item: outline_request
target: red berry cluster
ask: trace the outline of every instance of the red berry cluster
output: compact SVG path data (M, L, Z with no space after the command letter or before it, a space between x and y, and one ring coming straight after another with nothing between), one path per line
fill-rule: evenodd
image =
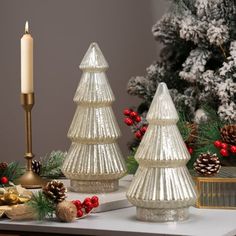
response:
M214 142L214 146L219 149L220 149L220 153L223 157L227 157L231 154L229 153L236 154L236 145L229 145L226 143L219 141L221 140L217 140Z
M127 117L124 120L125 123L129 126L134 125L132 124L139 123L141 121L141 117L139 116L137 112L136 112L131 109L125 109L123 112L123 114Z
M83 202L79 201L81 200L75 200L71 202L76 206L77 210L77 217L79 218L90 212L91 212L92 209L98 207L99 205L99 198L96 196L94 196L90 198L89 197L85 198Z
M124 123L128 125L129 126L134 126L136 129L135 133L135 137L138 139L141 139L145 133L147 129L147 125L143 125L142 127L138 127L138 123L140 123L142 119L140 115L136 112L131 109L128 108L124 110L123 113L126 117L124 119Z
M5 176L3 176L2 178L1 176L0 183L4 185L5 183L6 185L9 181L7 177Z

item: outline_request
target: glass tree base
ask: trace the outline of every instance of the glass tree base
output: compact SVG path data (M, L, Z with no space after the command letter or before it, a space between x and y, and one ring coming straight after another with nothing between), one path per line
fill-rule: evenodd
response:
M71 180L71 190L75 192L84 193L105 193L117 191L119 186L119 181L117 180L112 180L94 181L89 181L75 180Z
M162 222L178 221L182 221L188 219L189 215L189 213L188 208L184 208L168 209L150 208L143 208L137 207L136 210L136 215L137 219L143 221Z

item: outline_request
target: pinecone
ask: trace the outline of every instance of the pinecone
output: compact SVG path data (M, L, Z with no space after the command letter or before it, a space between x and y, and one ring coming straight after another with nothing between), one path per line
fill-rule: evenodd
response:
M62 182L57 180L53 180L49 182L48 182L46 186L43 188L43 192L48 198L57 203L64 201L66 197L66 194L67 190Z
M225 143L233 145L236 145L236 124L229 124L231 125L226 125L221 128L221 131L220 129L222 139Z
M33 160L32 163L32 168L33 172L39 175L40 175L41 167L41 162L36 160Z
M199 155L199 156L196 160L193 166L195 171L199 174L202 175L207 176L211 176L217 174L219 171L221 166L220 161L216 154L204 153L203 153Z
M0 170L4 170L7 169L8 165L6 162L0 162Z
M188 121L186 125L189 131L189 135L186 141L187 144L191 146L192 145L196 142L198 131L198 127L196 123L188 123Z

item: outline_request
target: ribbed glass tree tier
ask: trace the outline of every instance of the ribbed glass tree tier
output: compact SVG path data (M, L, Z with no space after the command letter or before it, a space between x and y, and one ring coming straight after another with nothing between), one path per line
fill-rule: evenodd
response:
M75 180L71 180L71 190L76 192L85 193L103 193L112 192L118 190L119 185L118 184L118 179L114 179L116 180L112 180L94 181L85 181Z
M115 98L106 76L105 72L108 68L108 64L99 47L96 43L92 43L86 53L80 65L80 69L82 69L83 73L74 98L77 108L67 135L72 141L72 143L62 167L62 171L66 177L70 179L73 190L79 192L93 193L114 191L118 189L118 179L125 175L126 171L126 165L120 150L116 142L121 135L115 116L112 110L111 105Z
M176 124L179 118L173 102L165 83L160 83L158 87L148 112L147 117L149 125L136 152L135 157L139 164L139 166L132 182L127 192L127 197L130 202L137 207L137 219L147 221L158 221L160 222L185 220L188 216L188 207L194 205L196 200L196 193L193 181L186 166L187 161L190 159L190 155L179 131Z
M125 163L118 145L117 143L99 144L91 144L77 143L73 142L69 150L63 165L62 170L66 177L70 179L85 180L112 180L120 178L125 175L126 171Z
M76 93L74 97L74 101L77 103L84 103L88 104L92 103L97 105L98 106L100 104L104 105L108 105L112 103L115 99L115 98L104 72L89 72L87 71L83 73L78 87Z
M157 125L149 124L148 129L143 138L136 153L135 158L139 163L141 165L146 165L154 167L154 166L159 167L167 167L185 165L189 159L189 153L184 142L180 133L176 125Z
M138 169L135 175L135 181L132 182L127 192L127 197L130 202L134 205L143 208L173 209L177 208L186 207L194 205L196 196L193 181L186 167L166 168L154 168L152 167L146 168L142 166L138 168Z
M68 137L74 141L83 142L83 141L96 143L97 142L107 142L115 140L121 136L120 130L111 107L110 106L100 107L83 106L79 105L76 110L72 123L68 132Z
M145 221L159 222L176 221L182 221L188 219L189 215L189 211L188 208L184 208L168 209L161 209L143 208L137 207L136 212L136 216L138 220Z

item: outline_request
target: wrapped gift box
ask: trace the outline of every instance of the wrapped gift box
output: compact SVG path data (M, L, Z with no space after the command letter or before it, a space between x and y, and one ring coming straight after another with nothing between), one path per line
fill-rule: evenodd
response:
M232 209L236 209L236 167L222 167L219 173L215 176L211 177L207 177L193 176L198 192L198 198L196 203L196 207L201 208L217 208Z

